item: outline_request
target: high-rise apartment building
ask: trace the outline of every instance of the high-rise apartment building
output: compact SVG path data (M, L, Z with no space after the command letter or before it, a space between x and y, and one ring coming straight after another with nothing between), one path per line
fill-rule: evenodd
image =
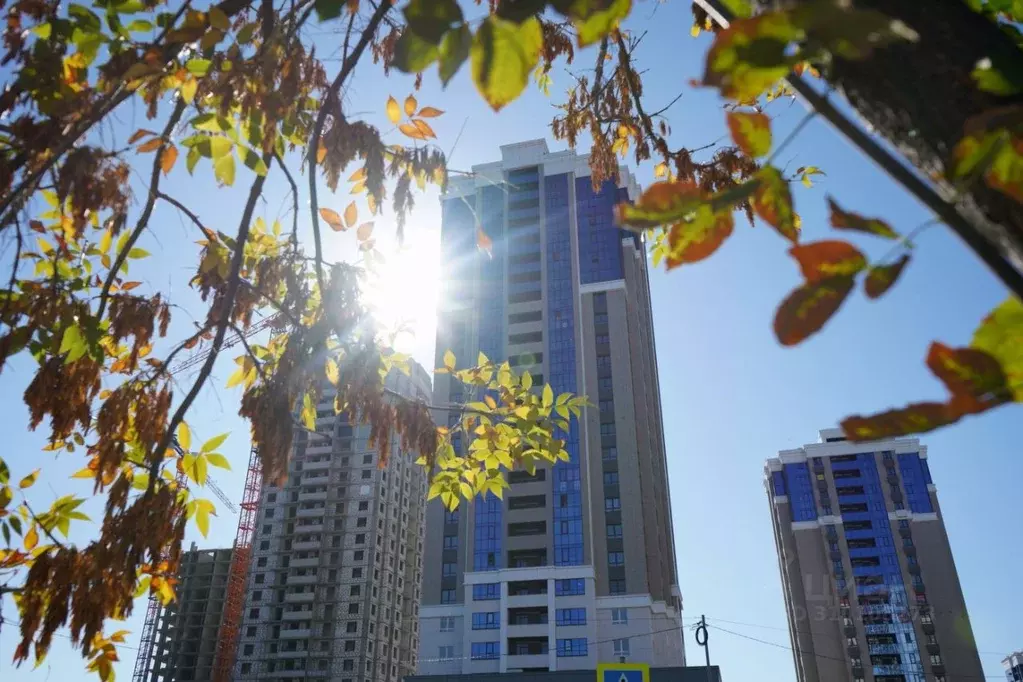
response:
M401 451L395 436L387 466L379 467L377 450L368 446L369 426L352 426L345 418L334 416L333 391L325 391L317 410L316 433L299 432L283 486L267 485L263 490L256 522L233 680L329 680L333 682L395 682L416 671L418 644L418 618L422 562L426 475L413 456ZM429 374L415 364L409 377L395 370L386 379L388 387L408 397L427 399L431 391Z
M138 682L182 682L186 681L207 682L212 679L212 670L224 608L226 589L232 553L231 549L198 549L193 542L191 549L182 554L175 588L176 600L164 606L157 606L151 630L140 646L133 681Z
M849 443L839 429L821 430L820 442L784 452L766 462L765 479L771 510L798 682L947 682L983 679L983 673L927 460L927 449L914 437L862 443Z
M1005 671L1007 682L1023 682L1023 651L1016 651L1005 658L1002 662Z
M508 359L517 371L530 370L536 384L550 383L555 391L587 395L593 404L566 436L570 461L510 473L504 498L475 498L449 513L438 502L428 505L419 673L428 674L594 669L597 662L626 660L673 667L684 664L681 615L645 251L640 235L620 230L614 223L613 206L636 196L638 187L627 169L594 191L587 159L572 152L549 153L543 140L501 147L502 161L473 167L472 177L453 179L443 200L442 250L443 276L437 339L438 367L447 348L472 363L481 351L494 360ZM470 398L444 374L435 377L435 403L458 403ZM490 255L476 249L480 228L492 242Z

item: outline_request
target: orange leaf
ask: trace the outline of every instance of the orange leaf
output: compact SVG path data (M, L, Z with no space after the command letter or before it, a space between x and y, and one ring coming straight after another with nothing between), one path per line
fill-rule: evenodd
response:
M154 136L159 134L151 130L143 129L139 129L128 139L127 144L130 145L135 143L147 136Z
M493 243L491 239L481 227L477 227L477 237L476 239L477 247L481 250L492 256L492 251Z
M723 211L715 214L704 205L693 220L680 222L673 225L668 235L670 250L667 260L667 266L669 270L685 263L693 263L705 259L714 253L732 233L734 225L731 211Z
M154 151L160 147L163 141L162 138L156 137L142 144L137 147L137 152L142 153L146 153Z
M831 214L830 221L832 226L838 229L847 229L870 233L885 238L894 240L900 237L885 221L874 218L866 218L857 214L845 212L830 196L828 201Z
M853 276L868 266L866 259L860 251L847 242L835 240L826 240L792 247L789 252L798 262L807 283L814 284L829 278L839 276Z
M354 202L351 202L346 208L344 214L344 220L347 226L348 227L352 227L357 220L358 216L357 208Z
M733 139L738 146L748 155L754 157L765 156L770 152L772 141L771 137L770 118L764 114L757 112L733 112L727 113L727 123Z
M953 349L935 341L930 347L927 358L927 365L935 375L942 381L953 396L959 414L970 414L980 412L1008 401L1011 397L1006 376L998 360L983 350L964 348Z
M400 131L407 136L414 139L424 140L427 139L423 132L415 125L411 123L403 123L398 126Z
M760 171L757 176L760 181L751 200L751 205L758 216L774 228L784 237L795 244L798 240L799 233L789 185L778 170L772 166L768 166Z
M424 121L420 119L413 119L412 122L415 126L425 137L430 138L436 138L436 135L431 127Z
M346 229L345 225L340 215L334 210L326 208L323 208L318 211L322 219L323 218L334 231L342 231Z
M404 101L404 111L407 116L411 116L415 113L418 103L414 96L410 94Z
M692 182L658 182L650 186L639 198L635 204L621 203L616 206L617 219L620 224L638 229L656 227L685 219L703 203L704 193Z
M351 174L352 175L348 178L348 182L356 182L365 180L366 176L366 171L365 167L361 167Z
M419 110L417 116L424 118L438 117L444 113L444 111L430 106L426 106Z
M869 416L851 416L842 421L841 428L851 441L868 441L930 431L957 421L960 417L950 405L934 402L921 402Z
M854 284L854 278L840 276L813 283L807 283L792 292L778 308L774 322L774 329L776 336L781 344L787 346L795 345L820 330L846 299Z
M169 146L165 147L161 153L160 165L164 175L168 175L172 169L178 157L178 150L176 146L170 143Z
M36 220L31 220L29 223L29 227L34 231L45 234L46 230L44 226L40 221Z
M373 231L374 223L372 222L369 222L361 224L357 230L356 236L358 241L364 241L368 239L371 235Z
M883 295L894 284L909 261L911 256L907 253L894 263L886 265L873 267L870 270L864 283L866 295L872 299L876 299Z
M327 149L322 143L318 146L316 159L318 164L322 163L325 158L327 154Z
M396 125L401 118L401 113L400 108L396 100L393 96L390 96L387 101L386 108L386 113L389 120Z
M120 287L121 291L129 291L141 285L141 282L137 281L124 282Z

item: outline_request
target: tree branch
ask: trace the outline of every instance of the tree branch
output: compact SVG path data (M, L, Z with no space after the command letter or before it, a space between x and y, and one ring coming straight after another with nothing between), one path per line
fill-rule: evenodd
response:
M161 191L157 191L155 194L156 198L165 201L169 203L187 216L201 231L205 231L205 227L201 222L197 215L178 200L168 195Z
M149 190L149 196L142 213L134 229L117 255L108 273L101 291L97 319L102 319L105 311L112 285L135 243L147 227L159 192L159 185L161 169L161 157L168 143L171 132L182 116L187 106L184 100L179 98L175 107L162 132L160 147L156 150L150 177Z
M339 72L325 96L315 123L308 148L308 156L310 203L316 261L315 265L321 294L325 291L325 283L322 266L322 247L319 227L318 206L318 199L316 187L316 169L319 144L329 108L336 105L340 111L338 94L343 83L358 62L362 54L384 17L393 5L393 0L382 0L370 20L352 51L345 59Z
M299 203L297 185L289 169L288 169L280 155L275 153L275 158L283 171L291 187L293 202L292 248L297 250L298 242L298 237L297 233L298 229Z
M230 323L229 325L230 329L236 333L243 347L255 365L257 371L265 384L269 383L261 363L251 349L244 333L234 324Z

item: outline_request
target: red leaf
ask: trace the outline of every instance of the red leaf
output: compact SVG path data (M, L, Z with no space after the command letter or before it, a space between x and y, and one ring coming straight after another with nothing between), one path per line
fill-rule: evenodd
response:
M960 417L950 405L933 402L921 402L869 416L854 416L846 418L841 424L842 430L851 441L858 442L876 440L929 431L958 421Z
M757 176L760 181L751 200L752 207L759 217L776 229L782 236L794 243L798 242L799 235L790 188L778 169L772 166L768 166L760 171Z
M835 240L827 240L795 246L788 252L798 261L804 277L809 284L817 283L832 277L843 276L852 277L868 266L866 259L860 251L847 242Z
M945 385L953 397L953 403L959 414L974 414L1009 401L1011 397L1006 376L998 360L983 350L964 348L953 349L935 341L931 346L927 358L927 366Z
M667 268L671 269L685 263L693 263L704 259L713 254L733 232L734 221L730 210L714 213L705 205L697 213L693 220L680 222L673 225L668 235L670 250L667 260Z
M872 299L876 299L883 295L897 280L910 259L910 255L906 253L895 263L871 268L864 283L866 295Z
M854 284L854 277L835 277L815 283L808 283L793 291L778 308L774 322L774 331L780 343L786 346L795 345L820 330L841 305L850 292Z
M840 208L833 198L829 197L828 201L831 212L830 222L832 226L838 229L849 229L868 233L885 238L894 240L900 237L886 222L876 218L866 218L857 214L846 212Z

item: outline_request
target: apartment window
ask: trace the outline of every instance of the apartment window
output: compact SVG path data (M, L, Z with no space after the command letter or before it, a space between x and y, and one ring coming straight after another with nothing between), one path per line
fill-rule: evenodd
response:
M446 617L440 617L440 632L453 632L455 628L455 618L450 616Z
M444 646L439 646L439 660L450 660L454 659L454 646L450 645Z
M243 648L243 655L247 656L251 656L254 651L254 645L250 644L246 644Z
M556 614L556 624L560 626L578 626L586 624L586 608L568 608L566 609L557 609Z
M359 612L359 603L351 603L350 605L349 603L348 613L351 614L358 614Z
M266 567L267 563L267 559L266 557L262 557L257 560L257 567Z
M630 642L629 638L612 639L613 649L614 656L628 656L630 653Z
M251 626L246 629L246 636L248 637L252 637L256 636L257 628L253 626Z
M249 614L249 618L252 619L257 619L259 616L259 608L251 608Z
M628 608L615 608L611 610L612 622L614 624L628 624Z
M444 515L444 524L457 524L459 517L458 509L453 511L445 510Z
M368 480L372 478L372 471L367 469L368 470L363 470L361 473L361 478L364 480Z
M254 580L256 585L257 584L264 584L265 580L266 574L262 573L256 575Z
M608 524L606 527L607 538L623 538L622 526L619 524Z
M605 460L616 460L618 456L617 449L616 447L606 447L602 449L602 458Z
M456 591L453 589L447 589L441 591L441 603L445 604L456 603Z
M477 612L472 614L472 630L500 629L500 621L499 612Z
M363 568L359 567L352 569L352 579L359 579L363 577Z
M241 667L241 671L243 674L247 674L251 672L251 664L246 662L247 663L242 663Z
M619 481L619 476L617 471L610 472L604 472L603 479L604 485L618 485Z
M451 535L444 535L443 538L443 549L457 549L458 545L458 540L457 536Z
M605 497L605 511L615 511L620 510L621 506L620 497Z
M557 639L557 657L575 657L587 655L587 642L586 638L570 638L566 639Z
M356 561L360 561L364 560L364 551L362 550L358 550L354 552L354 557L352 558Z
M473 601L496 600L500 599L500 583L488 583L486 584L478 584L473 586Z
M444 562L442 565L442 576L456 576L456 563L452 562Z
M932 654L929 658L931 665L943 665L943 660L940 654Z
M608 553L608 564L611 566L620 566L624 565L624 552L620 551L613 551Z
M270 508L265 510L265 518L270 519L274 518L275 509L274 508Z
M576 596L585 594L585 583L584 579L559 579L555 581L555 592L556 596Z
M360 501L358 504L358 510L361 511L368 511L368 507L369 505L368 501Z
M613 595L625 594L626 590L625 579L613 579L609 581L609 593Z
M500 654L500 642L475 642L471 644L471 660L477 660L499 659Z
M600 428L600 432L601 436L616 436L616 428L614 422L608 422L606 423L601 423Z
M345 640L344 650L347 652L354 652L356 648L356 642L353 640Z
M270 545L269 541L262 541L261 543L260 541L259 549L264 551L269 550Z
M352 634L357 633L358 627L358 621L351 621L346 624L346 632Z
M255 601L261 601L262 599L262 591L260 590L256 590L252 592L252 600Z
M350 596L360 596L361 592L361 585L353 585L350 589Z
M608 317L607 313L594 313L594 324L608 324Z

